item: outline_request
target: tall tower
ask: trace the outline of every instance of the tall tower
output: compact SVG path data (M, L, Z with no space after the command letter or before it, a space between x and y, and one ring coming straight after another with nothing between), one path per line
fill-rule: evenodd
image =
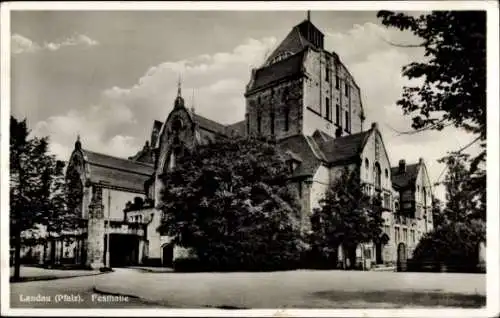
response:
M361 132L364 118L359 88L353 78L336 53L325 50L324 45L324 34L310 21L310 12L307 12L307 19L295 26L273 52L260 68L252 70L252 74L245 93L246 101L247 133L258 135L273 136L278 139L298 134L312 135L316 130L320 130L334 138L345 135Z

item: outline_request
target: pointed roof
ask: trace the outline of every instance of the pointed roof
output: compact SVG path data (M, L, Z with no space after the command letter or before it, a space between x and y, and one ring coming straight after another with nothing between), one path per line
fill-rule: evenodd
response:
M414 164L406 164L404 173L400 171L399 167L391 167L391 180L394 187L400 188L404 188L408 187L414 183L417 177L419 169L420 163Z
M252 80L247 89L246 95L251 93L257 90L290 78L303 75L303 68L302 68L304 57L307 51L303 50L280 61L256 70Z
M373 129L371 129L366 131L354 134L336 138L325 142L319 143L318 144L321 150L325 156L327 161L332 164L340 164L352 161L359 157Z
M178 89L177 96L175 100L174 109L177 108L184 108L185 106L184 100L182 96L181 89L181 80L179 75L178 84Z
M130 192L141 193L145 192L144 184L150 177L154 171L153 165L125 159L103 154L81 148L75 150L71 158L75 158L75 154L81 154L88 173L87 177L90 182L95 183L102 183L109 187L118 189Z

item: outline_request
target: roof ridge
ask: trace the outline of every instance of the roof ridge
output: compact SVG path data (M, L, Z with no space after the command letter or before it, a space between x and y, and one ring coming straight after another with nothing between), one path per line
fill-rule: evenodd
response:
M93 151L86 149L82 148L82 150L84 153L86 152L99 155L102 156L114 159L121 160L136 164L145 166L146 167L151 167L154 165L146 163L128 159L126 158L118 157L102 153ZM89 161L87 162L91 162L93 161Z

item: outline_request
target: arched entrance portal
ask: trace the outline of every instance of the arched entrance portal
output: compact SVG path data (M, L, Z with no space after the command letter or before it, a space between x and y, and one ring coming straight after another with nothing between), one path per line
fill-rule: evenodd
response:
M167 267L172 267L173 265L173 244L165 244L162 248L162 266Z
M398 246L397 253L397 271L399 272L406 271L407 267L407 255L406 246L404 243L400 243Z

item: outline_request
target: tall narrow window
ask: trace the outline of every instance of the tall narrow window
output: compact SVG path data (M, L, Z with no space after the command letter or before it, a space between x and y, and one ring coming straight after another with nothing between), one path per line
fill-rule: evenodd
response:
M347 82L345 84L345 95L348 96L349 96L349 86Z
M260 110L257 114L257 130L260 135L261 132L261 115Z
M274 110L271 110L270 117L270 123L271 135L274 135L275 133L275 115Z
M381 170L379 162L375 163L375 172L374 170L375 174L375 185L377 189L381 189Z
M336 89L339 89L340 87L340 79L338 75L336 75Z
M340 125L340 107L337 103L336 108L336 124L339 125Z
M251 134L250 133L250 118L248 112L246 115L246 127L247 135Z
M345 111L345 121L344 125L345 127L345 131L347 131L348 133L350 125L349 120L349 115L348 111Z
M327 96L325 99L326 109L326 111L325 118L330 121L332 121L331 114L331 107L330 100Z
M284 131L287 132L289 131L289 117L290 109L287 107L286 106L284 110L285 114Z
M328 82L330 81L329 70L329 69L327 66L325 69L325 81Z

